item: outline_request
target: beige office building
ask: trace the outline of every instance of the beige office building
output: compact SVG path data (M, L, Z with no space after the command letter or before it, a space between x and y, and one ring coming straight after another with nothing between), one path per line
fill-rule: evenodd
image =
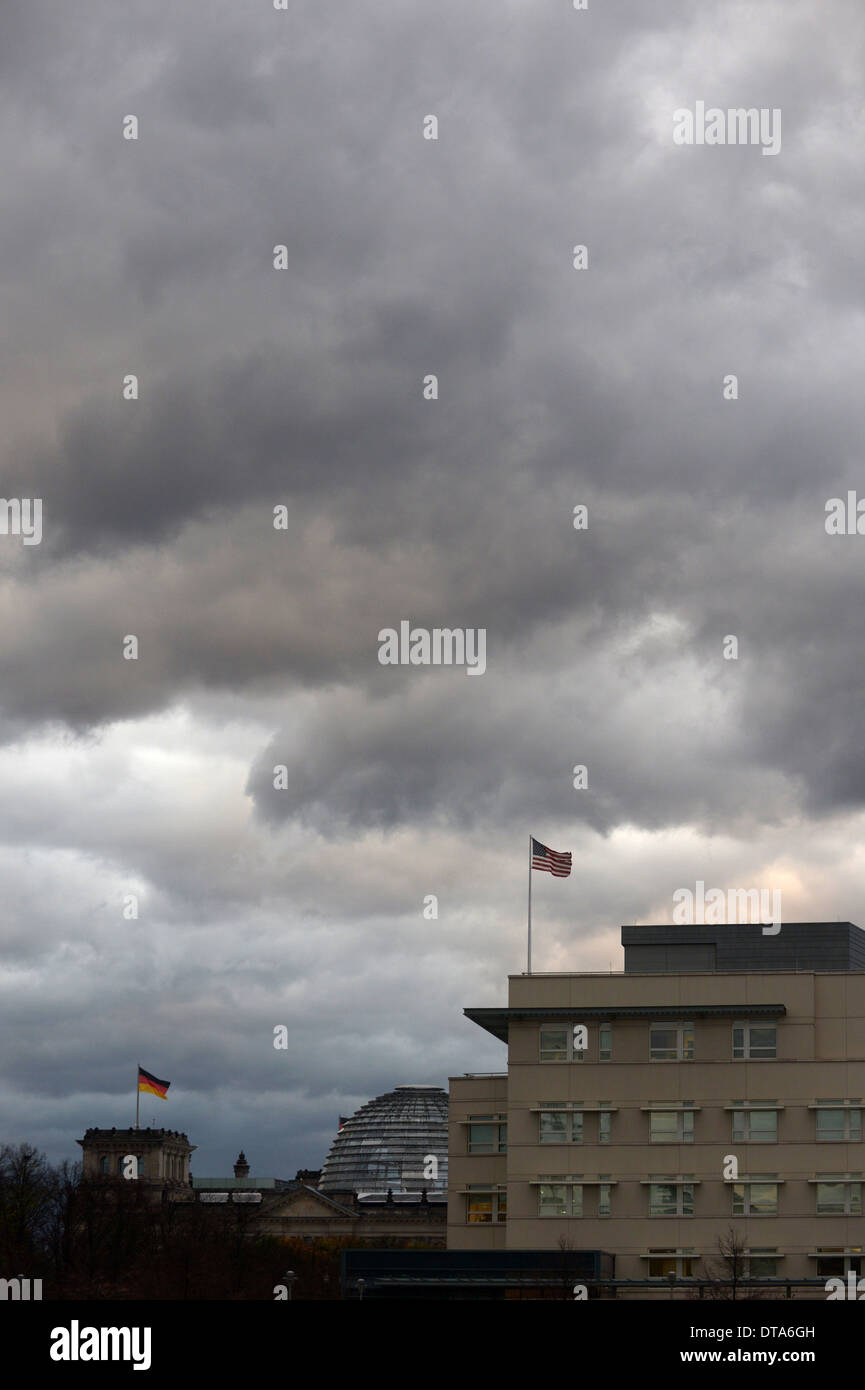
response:
M795 1280L859 1272L863 1236L862 1187L865 1176L862 1113L865 1102L865 934L850 923L796 923L769 937L758 926L624 927L625 972L510 976L507 1008L466 1009L466 1016L507 1044L507 1070L498 1075L467 1075L450 1079L448 1249L605 1251L614 1257L616 1279L656 1279L665 1297L671 1273L680 1281L723 1273L717 1244L732 1228L744 1249L744 1275ZM634 1288L633 1297L652 1297L652 1288Z

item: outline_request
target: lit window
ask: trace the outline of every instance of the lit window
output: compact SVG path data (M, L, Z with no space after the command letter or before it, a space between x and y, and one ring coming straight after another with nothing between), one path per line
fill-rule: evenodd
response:
M649 1250L648 1255L648 1278L666 1279L671 1274L678 1278L690 1278L694 1276L696 1262L692 1251L666 1250Z
M733 1026L733 1058L756 1060L777 1058L777 1030L774 1024L753 1024L741 1023Z
M468 1224L495 1224L506 1221L506 1192L502 1189L494 1189L478 1186L469 1187L466 1198L466 1218Z
M674 1024L650 1024L650 1059L656 1061L694 1060L694 1032L693 1025L688 1023Z

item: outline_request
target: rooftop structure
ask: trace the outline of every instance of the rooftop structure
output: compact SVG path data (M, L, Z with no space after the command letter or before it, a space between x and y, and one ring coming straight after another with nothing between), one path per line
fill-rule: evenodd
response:
M784 922L776 933L765 931L760 923L727 922L722 924L662 925L624 925L621 930L625 959L625 973L677 973L759 971L849 972L865 970L865 933L851 922Z
M138 1179L153 1186L190 1185L189 1161L196 1147L190 1144L186 1135L178 1131L131 1127L120 1129L89 1128L83 1138L76 1141L83 1149L83 1174L85 1178L121 1178L130 1171L129 1159L137 1160L131 1169Z
M448 1095L442 1088L431 1085L401 1085L365 1104L351 1118L344 1120L324 1163L319 1188L325 1192L351 1192L367 1196L391 1192L394 1198L404 1194L441 1193L447 1191L447 1143Z

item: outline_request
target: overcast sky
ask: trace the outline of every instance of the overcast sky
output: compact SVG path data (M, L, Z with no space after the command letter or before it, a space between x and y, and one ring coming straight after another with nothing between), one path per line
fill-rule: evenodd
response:
M862 833L865 816L865 537L826 535L826 500L864 486L865 182L862 0L595 0L581 13L567 0L291 0L283 13L264 0L8 0L0 20L0 398L3 496L43 499L42 544L0 535L0 1138L73 1159L85 1128L133 1122L137 1063L172 1083L167 1102L143 1096L141 1119L187 1132L197 1176L225 1174L242 1146L260 1177L322 1164L339 1116L396 1085L503 1067L505 1048L462 1017L462 1008L506 1003L506 975L524 970L528 834L575 856L570 879L534 874L534 969L621 970L620 923L671 921L677 887L778 887L786 920L865 920ZM379 664L378 632L400 624L486 629L487 671ZM673 112L696 105L780 109L782 147L674 145ZM126 374L139 376L139 400L122 399ZM423 377L435 373L440 397L424 400ZM574 245L588 246L588 269L573 268ZM128 114L139 119L138 141L121 137ZM588 767L588 789L573 788L574 765ZM423 139L425 116L438 117L438 140Z

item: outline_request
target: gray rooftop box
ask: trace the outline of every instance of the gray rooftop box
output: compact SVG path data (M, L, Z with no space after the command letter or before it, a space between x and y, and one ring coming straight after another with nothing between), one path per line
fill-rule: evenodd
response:
M837 923L806 922L802 923L783 923L777 934L764 934L761 924L681 925L641 925L621 926L621 936L625 959L625 973L662 973L790 971L838 972L865 971L865 933L850 922Z

